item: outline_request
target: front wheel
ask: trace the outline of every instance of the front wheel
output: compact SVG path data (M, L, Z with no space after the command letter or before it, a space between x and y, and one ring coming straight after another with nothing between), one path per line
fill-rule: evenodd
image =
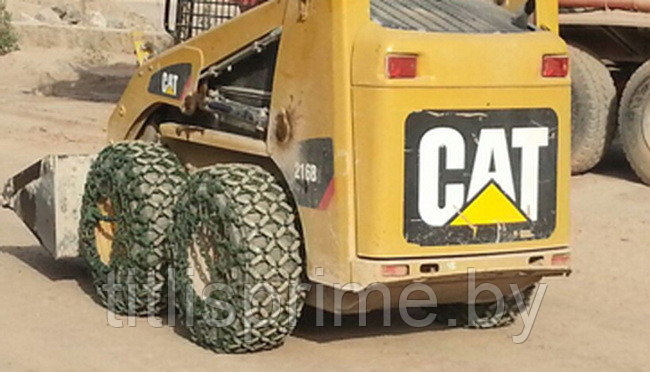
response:
M185 171L175 155L160 145L142 142L123 142L105 148L94 162L87 177L83 199L79 231L80 241L80 254L89 266L97 293L103 304L116 314L145 315L158 313L166 304L165 288L167 260L169 255L168 234L174 219L173 208L185 186L186 178Z
M246 353L274 348L282 344L295 327L303 306L305 294L300 288L303 268L301 252L302 242L295 211L284 191L273 176L258 166L242 164L215 165L191 175L186 195L178 205L176 214L174 260L178 308L194 342L220 353Z

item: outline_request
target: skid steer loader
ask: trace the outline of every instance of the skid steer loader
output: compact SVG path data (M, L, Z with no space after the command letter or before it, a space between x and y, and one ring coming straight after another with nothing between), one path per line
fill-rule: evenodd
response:
M403 290L415 282L434 291L442 319L456 316L459 324L483 327L510 323L518 310L512 299L526 297L543 277L569 275L568 190L570 167L570 84L566 44L557 36L557 3L538 0L534 26L491 2L474 0L271 0L265 1L181 0L168 6L167 25L179 44L143 63L130 82L108 123L109 146L95 156L49 156L7 182L3 204L15 210L55 258L81 255L88 263L100 298L118 313L140 315L161 310L169 302L175 302L194 342L219 352L249 352L277 347L293 331L305 303L336 313L357 313L401 305ZM473 300L468 298L470 274L480 284L492 284L502 295L485 291ZM506 315L498 322L479 322L499 311ZM409 299L427 300L426 291L412 292ZM467 317L467 302L475 305L473 320Z

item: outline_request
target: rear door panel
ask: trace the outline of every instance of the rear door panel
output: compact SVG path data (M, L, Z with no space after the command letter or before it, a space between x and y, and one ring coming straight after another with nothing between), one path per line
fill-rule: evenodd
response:
M452 88L442 89L357 87L353 89L355 161L357 228L357 254L362 257L375 258L423 257L522 251L568 245L568 193L570 142L570 90L564 87L514 88L489 89L481 88ZM422 189L429 193L435 191L433 209L445 207L446 188L454 185L461 188L460 205L451 205L452 211L437 220L419 206ZM522 145L513 144L513 130L518 129L525 132L539 128L548 136L536 147L529 144L528 148L537 150L538 160L533 164L522 165ZM451 151L431 141L425 156L418 151L426 134L437 128L447 128L458 133L462 143ZM530 191L527 200L522 192L522 171L539 171L533 189L537 210L531 207ZM502 170L505 163L496 164L504 153L498 144L479 150L480 142L489 144L502 136L508 160L507 172ZM430 178L432 167L441 171L421 187L418 177L425 172ZM473 211L468 209L491 184L495 184ZM518 143L540 139L539 133L522 137L520 131ZM484 165L474 169L479 151L490 155L479 160ZM444 133L437 131L430 138L437 139L444 137ZM480 136L485 129L492 134L481 140ZM468 221L464 221L460 214L469 214ZM439 141L443 145L454 146L451 142ZM495 220L494 224L485 224L489 219ZM420 169L423 157L425 170ZM476 185L471 186L474 177Z

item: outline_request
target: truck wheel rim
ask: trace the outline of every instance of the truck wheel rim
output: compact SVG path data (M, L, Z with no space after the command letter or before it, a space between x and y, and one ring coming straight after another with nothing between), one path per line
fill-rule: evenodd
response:
M192 286L196 293L200 298L205 299L207 294L205 290L212 282L209 268L211 263L213 265L217 258L215 251L210 248L214 247L214 238L209 228L205 226L201 226L198 232L192 240L188 248L188 274L192 281Z
M97 204L102 217L95 228L95 237L97 252L101 262L106 265L110 264L113 247L113 243L117 227L114 221L112 221L115 214L113 205L110 199L105 199Z

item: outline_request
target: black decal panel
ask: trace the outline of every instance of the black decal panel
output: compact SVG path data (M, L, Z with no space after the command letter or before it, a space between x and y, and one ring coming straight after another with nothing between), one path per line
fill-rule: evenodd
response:
M404 236L408 242L426 246L439 246L495 243L549 238L555 230L557 197L556 187L558 132L558 118L552 109L520 109L516 110L476 111L424 111L412 113L407 119L405 128Z
M331 138L319 138L304 141L300 143L300 155L299 159L293 166L290 184L300 206L318 209L327 209L334 192L333 184L334 170L333 143Z
M170 98L180 99L187 84L190 78L192 70L192 64L184 63L169 66L156 72L151 78L148 89L150 93Z

